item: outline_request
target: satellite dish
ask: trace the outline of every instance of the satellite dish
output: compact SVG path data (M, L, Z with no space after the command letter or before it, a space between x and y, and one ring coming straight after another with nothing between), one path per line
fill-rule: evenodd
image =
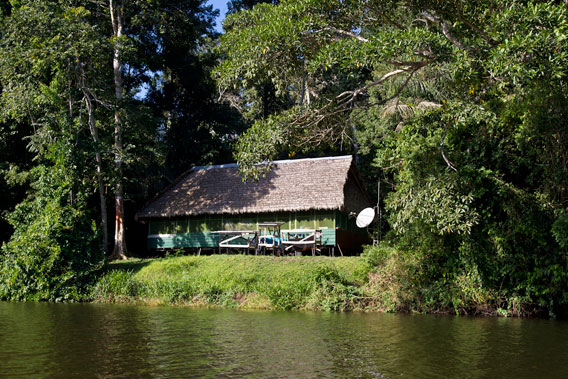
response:
M375 210L372 208L364 208L358 215L356 219L356 225L360 228L364 228L368 226L374 220L375 214Z

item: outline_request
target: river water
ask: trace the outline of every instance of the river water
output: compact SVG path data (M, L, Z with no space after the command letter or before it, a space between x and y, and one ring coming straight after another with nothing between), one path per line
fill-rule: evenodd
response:
M504 378L549 378L568 377L568 322L530 319L479 318L419 315L310 313L219 310L167 307L89 304L0 303L0 377L291 377L407 377Z

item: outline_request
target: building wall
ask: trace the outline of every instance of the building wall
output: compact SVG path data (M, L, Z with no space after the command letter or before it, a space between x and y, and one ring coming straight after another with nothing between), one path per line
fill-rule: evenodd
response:
M192 247L199 247L210 248L217 247L219 242L218 235L214 233L206 232L193 232L189 233L169 234L157 234L148 236L148 249L170 249Z
M368 235L366 228L358 228L356 224L356 216L349 217L347 213L342 211L336 211L335 217L336 223L336 228L339 229L355 233L356 234L365 236Z
M316 211L277 213L230 215L211 215L173 219L158 219L149 221L148 249L167 249L187 247L218 247L218 234L211 232L221 230L258 230L258 223L272 221L284 222L280 229L322 229L322 245L331 246L336 245L336 213L332 211Z
M344 187L344 207L347 212L351 212L358 213L365 208L374 206L371 200L368 196L365 191L358 175L352 170L350 170L348 176L347 180Z

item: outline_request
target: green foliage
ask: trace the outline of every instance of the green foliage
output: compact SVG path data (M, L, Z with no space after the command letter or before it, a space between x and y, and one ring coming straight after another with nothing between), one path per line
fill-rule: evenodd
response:
M224 160L237 141L235 154L245 178L257 178L270 168L270 161L281 154L353 152L362 154L363 172L376 182L375 173L389 186L381 192L391 244L368 249L356 271L339 261L334 265L299 259L281 266L260 259L252 269L241 261L207 259L157 262L138 271L104 274L93 291L96 296L155 297L168 302L201 302L229 305L256 303L280 309L350 309L361 305L369 290L374 294L366 307L430 311L443 307L461 313L487 306L508 314L526 313L529 306L555 312L568 302L568 184L568 85L568 8L559 1L386 1L382 2L327 0L235 1L216 50L212 22L216 12L202 1L174 0L130 1L124 10L125 36L120 42L120 58L125 64L123 101L116 105L112 75L112 34L110 21L97 1L22 0L0 5L0 156L2 211L11 224L0 232L5 242L0 259L1 299L51 299L80 298L82 282L100 259L93 222L98 169L104 186L111 188L119 179L115 170L113 114L116 106L121 108L125 140L123 156L129 211L136 211L148 193L157 192L160 176L176 176L193 163L206 164ZM85 110L87 97L91 99L99 137L95 138ZM216 102L215 83L221 97L241 115ZM152 274L151 267L163 269L172 279ZM244 134L242 116L253 126ZM97 152L103 158L100 168L93 164ZM220 61L213 73L216 83L208 76L212 66ZM366 284L366 270L375 270Z
M12 300L79 300L83 294L82 289L90 273L102 259L98 228L88 207L94 184L93 154L101 147L93 145L86 125L83 104L85 91L95 91L102 97L105 76L95 79L89 74L108 61L101 56L110 51L98 28L88 22L92 15L86 7L73 5L63 1L22 1L13 3L10 16L2 21L3 38L0 43L0 83L2 90L0 97L0 119L23 143L9 146L15 154L2 162L3 176L9 186L23 186L26 190L26 196L17 206L6 204L4 209L15 208L5 216L13 230L9 240L3 244L0 259L0 276L2 280L0 298ZM104 110L95 114L102 117Z
M388 256L393 254L390 247L386 245L382 244L381 245L372 247L366 246L361 256L364 262L368 265L373 269L374 269L378 266L382 265L388 257Z
M64 169L78 171L77 179L81 184L74 188L74 196L84 196L88 214L103 223L115 219L110 212L106 217L104 209L112 210L110 198L117 182L124 183L125 193L127 240L143 254L145 250L144 238L139 238L145 228L134 221L134 213L168 181L195 164L225 163L242 124L240 117L218 102L215 85L208 72L218 58L212 51L216 34L212 27L217 12L203 0L161 0L155 1L137 0L124 3L123 15L124 35L119 41L114 41L108 5L92 0L22 0L0 5L0 148L0 169L7 177L6 182L0 181L0 193L5 200L0 211L3 215L12 211L29 187L29 182L15 182L13 172L25 173L35 166L54 164L46 155L53 145L69 138L66 154L80 157ZM115 42L120 46L120 60L124 63L121 102L116 101L112 59ZM0 224L0 239L6 242L12 232L12 227ZM114 112L120 108L120 128L115 129ZM122 146L114 146L119 129L123 136ZM117 159L122 162L122 172L116 168Z
M132 301L155 302L181 304L190 303L198 305L205 304L247 308L332 310L339 311L351 310L358 306L357 297L360 293L360 286L364 284L368 268L357 258L289 258L219 255L221 256L204 256L174 257L136 263L115 263L109 266L106 272L100 275L92 289L92 298L101 301Z
M24 202L20 203L10 215L9 220L14 229L11 239L2 246L0 258L0 299L9 300L42 300L59 301L80 300L83 294L81 289L85 284L90 273L103 259L101 248L97 242L97 228L85 212L85 198L78 197L73 199L73 177L68 176L62 166L36 166L31 173L34 178L32 191Z
M410 304L407 308L433 309L437 303L457 310L474 308L487 295L495 302L523 303L547 309L552 313L568 300L565 211L568 205L568 129L565 121L568 116L568 8L559 1L522 1L445 2L407 1L386 2L303 0L261 6L230 16L220 48L227 59L216 70L218 84L245 112L255 112L257 85L269 77L279 93L288 95L293 104L256 123L239 141L236 154L245 175L255 176L256 162L269 161L281 151L307 151L350 144L372 161L383 182L392 184L382 193L392 242L405 254L398 258L381 249L367 252L364 259L373 264L400 272L399 295L410 297L392 304ZM413 267L427 270L413 283ZM412 285L421 288L418 298L413 296ZM312 102L305 101L308 92Z
M374 247L367 247L365 251L365 257L378 257L372 262L377 262L374 272L369 276L368 293L374 297L374 307L388 311L407 311L430 312L451 311L457 314L489 314L495 311L495 305L498 301L497 293L491 289L485 288L478 272L464 261L456 259L446 261L441 257L439 252L427 251L422 251L415 249L397 249L384 243Z
M568 249L568 214L564 213L559 216L555 221L552 226L552 233L558 244L564 249Z
M152 167L160 174L164 173L173 179L187 170L192 164L201 165L216 163L227 163L227 157L231 155L235 140L235 135L241 132L244 126L239 115L227 105L217 102L217 89L210 75L213 66L220 58L213 51L216 35L213 29L214 18L219 13L204 1L176 0L161 0L157 1L132 1L127 8L130 15L128 31L134 49L131 55L127 57L129 66L135 67L136 74L131 77L142 82L148 91L144 101L151 109L155 118L151 124L155 133L157 125L161 125L159 142L137 144L137 148L160 147L164 150L165 162L160 162L162 167ZM144 168L136 166L133 171L136 176ZM144 162L146 167L151 166L154 160L149 159ZM139 125L144 120L141 116L134 125Z
M239 138L236 147L235 157L241 166L247 167L247 169L242 171L243 179L253 179L258 180L260 176L270 170L270 159L275 156L284 142L283 131L279 122L273 118L269 118L262 122L257 122Z

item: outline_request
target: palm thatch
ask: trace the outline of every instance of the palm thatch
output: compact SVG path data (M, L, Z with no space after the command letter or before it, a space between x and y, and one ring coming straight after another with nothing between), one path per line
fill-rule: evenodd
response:
M171 185L151 200L137 215L137 219L167 218L208 214L229 214L283 212L314 210L340 210L357 212L371 204L354 165L352 156L275 161L273 169L257 182L243 182L238 173L238 168L236 164L196 167L185 173Z

